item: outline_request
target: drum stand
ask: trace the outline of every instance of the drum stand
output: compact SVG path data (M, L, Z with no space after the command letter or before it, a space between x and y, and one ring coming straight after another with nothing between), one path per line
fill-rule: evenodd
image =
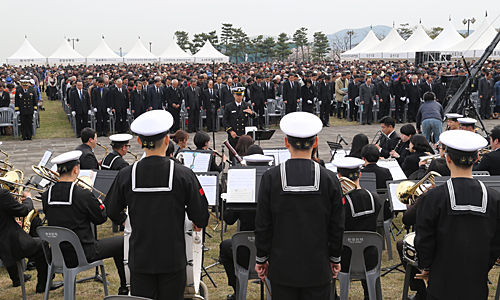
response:
M213 279L208 272L207 269L216 265L220 263L220 262L217 261L215 264L213 264L206 268L203 266L205 253L205 245L204 241L205 239L205 235L208 235L211 239L211 236L207 233L205 228L202 229L203 233L203 239L202 258L202 262L201 266L202 270L202 274L201 276L202 278L206 276L207 277L208 277L215 288L217 288L217 286Z

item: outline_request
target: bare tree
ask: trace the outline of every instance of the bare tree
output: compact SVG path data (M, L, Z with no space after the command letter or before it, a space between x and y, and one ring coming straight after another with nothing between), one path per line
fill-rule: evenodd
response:
M330 55L334 60L338 60L340 59L340 55L346 51L349 50L349 36L346 34L342 36L334 36L332 39L332 43Z

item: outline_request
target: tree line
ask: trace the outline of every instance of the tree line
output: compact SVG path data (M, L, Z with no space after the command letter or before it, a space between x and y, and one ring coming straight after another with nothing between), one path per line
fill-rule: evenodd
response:
M229 56L231 61L236 63L247 61L252 62L269 61L275 59L282 61L286 61L292 53L292 49L296 48L296 52L301 54L302 61L314 61L325 60L328 54L331 50L330 43L326 35L321 31L313 33L313 40L309 41L307 33L308 29L304 27L297 29L291 38L286 32L280 33L276 39L272 37L265 37L262 35L252 38L241 28L237 28L229 23L223 23L221 29L219 38L216 31L205 32L194 34L191 40L189 38L189 33L185 31L177 31L174 33L176 37L178 45L185 51L189 50L194 55L204 44L206 40L209 40L213 46L227 56Z

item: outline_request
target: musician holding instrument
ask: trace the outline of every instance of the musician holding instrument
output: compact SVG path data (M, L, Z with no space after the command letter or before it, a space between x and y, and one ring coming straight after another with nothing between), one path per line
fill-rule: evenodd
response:
M415 244L418 258L418 265L428 277L427 299L488 299L488 273L493 266L500 254L500 193L472 177L472 167L478 155L477 150L484 148L487 144L487 140L477 134L460 130L442 132L440 139L446 147L446 161L451 172L451 178L444 184L435 187L424 194L417 212Z
M199 231L208 224L209 215L208 204L204 191L193 172L188 168L174 162L165 156L169 140L169 131L174 121L170 113L163 110L153 110L145 113L135 119L131 126L131 130L138 135L137 142L145 149L146 157L130 166L120 170L107 195L105 202L110 220L121 225L127 218L126 207L130 220L131 230L128 255L128 266L130 270L131 295L154 299L169 299L178 300L183 299L186 282L186 273L187 261L184 223L186 215L194 223L193 230Z
M16 222L15 217L26 217L30 211L34 208L30 192L24 192L20 203L13 197L7 189L0 189L0 258L6 267L15 288L21 285L19 278L16 262L27 257L34 260L36 264L38 281L36 287L36 293L44 293L45 289L48 271L47 262L44 255L42 241L38 238L34 238L27 234L20 225ZM53 282L49 289L53 290L62 286L62 282ZM24 281L30 280L31 275L24 273Z
M406 157L410 154L409 149L409 145L411 137L415 134L416 134L416 130L414 126L411 124L404 124L400 129L400 140L394 149L390 152L390 156L396 159L401 167Z
M380 120L382 134L380 138L380 144L374 143L379 151L381 157L388 158L390 157L390 152L395 148L398 143L400 139L399 135L395 131L395 122L392 117L386 116Z
M87 127L81 130L81 136L82 144L78 145L75 150L78 150L82 152L82 156L80 158L80 168L83 170L98 170L101 163L101 161L98 161L95 155L93 150L97 145L97 134L95 130L89 127Z
M269 276L273 300L290 299L307 299L324 300L329 299L330 284L340 270L340 264L344 226L344 209L342 201L342 190L339 182L334 174L310 159L312 150L318 143L317 135L324 125L318 117L307 112L292 112L281 119L280 128L286 134L285 143L291 154L291 158L281 165L271 168L263 174L259 190L255 231L257 254L255 269L261 279Z
M57 171L60 176L59 181L42 194L42 199L43 209L49 226L54 226L63 227L71 230L78 236L88 262L92 262L103 259L113 257L120 279L119 295L127 295L129 291L126 285L125 274L123 260L123 236L118 236L97 240L92 230L92 224L97 225L103 224L107 219L106 208L100 199L97 199L91 191L78 185L75 183L80 173L80 159L82 152L77 150L64 153L54 158L51 162L57 166ZM61 245L61 249L65 258L66 265L70 268L78 267L78 259L71 245Z
M228 133L228 140L231 146L235 149L239 136L245 135L245 128L249 123L249 117L255 119L257 115L252 111L251 107L247 104L242 102L243 98L244 88L242 87L237 87L232 89L235 101L226 104L223 117L223 123L226 128L226 132ZM230 155L231 160L233 155Z
M134 137L129 134L114 134L109 137L113 151L110 153L102 160L101 167L102 170L120 170L130 165L122 158L126 155L130 148L130 140Z
M376 232L377 226L377 219L381 206L378 195L360 187L359 180L361 173L361 168L366 161L353 157L335 159L332 163L337 169L339 178L346 178L356 185L347 192L344 191L345 206L344 204L345 218L345 231L365 231ZM372 246L365 250L364 255L365 265L367 272L378 266L378 256L377 249ZM342 258L341 269L343 273L349 273L351 257L351 248L344 246L342 253ZM364 291L364 298L369 299L366 280L361 280Z
M209 150L210 144L210 135L207 133L202 131L198 131L195 135L193 141L196 147L197 147L196 150ZM209 171L215 171L220 173L223 169L223 163L227 161L226 155L222 155L221 159L222 159L221 163L217 165L216 158L216 152L212 152L212 157L210 166Z
M491 131L490 136L490 145L492 151L483 155L478 165L473 168L474 171L488 171L492 175L500 175L500 151L496 151L500 148L500 125L496 125Z

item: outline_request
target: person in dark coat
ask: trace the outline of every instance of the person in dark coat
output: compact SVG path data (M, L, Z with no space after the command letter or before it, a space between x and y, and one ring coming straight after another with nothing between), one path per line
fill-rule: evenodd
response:
M260 129L264 129L264 107L267 103L266 90L262 81L262 76L259 74L257 74L255 82L250 85L251 103L254 109L253 109L258 115L258 121L256 125L258 125Z
M5 90L5 87L3 83L0 83L0 107L9 107L10 103L10 97L9 92Z
M185 102L186 108L188 112L188 132L190 133L195 132L199 130L199 115L202 108L201 91L199 87L197 87L197 81L194 79L191 80L191 85L185 89L184 94L185 98Z
M356 99L359 95L359 89L360 83L359 85L360 78L358 74L355 74L350 82L348 86L349 108L350 109L349 116L351 120L358 121L359 117L358 110L359 112L359 106L356 105Z
M323 81L318 84L318 99L320 106L320 118L322 121L324 127L329 127L330 104L333 100L333 94L332 87L330 84L330 79L331 79L330 75L326 75L323 80ZM284 86L287 84L285 81Z
M265 84L264 82L265 90L265 94L266 100L270 99L275 100L276 98L275 84L272 81L272 75L270 74L266 74L265 77Z
M98 78L96 87L92 88L91 95L91 103L93 107L94 111L96 115L96 127L98 136L107 136L109 127L107 122L108 118L108 111L110 111L109 100L109 89L104 86L104 79Z
M295 81L295 76L294 74L290 74L288 82L284 82L283 87L283 100L285 104L286 108L286 114L290 113L291 112L295 112L298 104L300 100L300 88L298 82Z
M122 158L128 153L130 146L130 140L134 137L129 134L116 134L109 137L111 141L111 146L113 151L104 157L101 164L101 170L120 170L130 165Z
M380 152L380 156L385 158L389 158L391 151L395 149L401 139L395 130L395 120L390 117L385 117L380 120L382 135L381 133L380 141L378 145L376 143L376 146Z
M390 76L389 74L385 74L382 81L380 81L377 85L376 92L377 90L377 95L379 98L379 112L380 118L391 115L390 114L390 106L391 100L393 97L394 92L393 91L393 85L391 81L390 80Z
M90 112L90 101L88 91L85 89L83 89L83 81L77 81L75 90L71 91L69 96L72 113L76 120L77 138L79 138L81 134L82 129L88 126L88 119Z
M201 96L203 109L206 113L206 117L207 131L210 132L215 131L216 122L217 114L220 108L219 103L217 92L213 87L213 81L209 80L207 85L207 89L203 90ZM212 110L212 104L214 105L213 107L215 110L213 114Z
M374 104L375 96L375 87L372 83L371 77L367 77L366 82L360 85L359 91L360 95L360 101L362 108L362 125L366 124L370 125L372 121L373 117L372 109Z
M74 149L82 151L82 155L80 158L80 168L84 170L99 170L99 166L102 162L97 160L93 150L97 145L97 133L92 128L88 127L82 130L81 135L82 144L81 144Z
M21 140L31 140L33 132L33 115L34 111L38 110L38 102L36 96L36 92L34 88L29 85L29 79L25 79L21 80L21 87L16 89L15 100L15 104L16 118L19 113L21 117Z
M163 109L164 105L165 98L164 91L163 87L161 86L161 82L160 78L156 78L154 82L154 85L149 88L148 87L147 98L147 106L149 110L152 110Z
M445 131L440 138L441 142L446 146L446 161L451 172L451 177L446 183L439 185L424 193L417 211L415 245L418 256L418 265L424 276L428 276L427 300L441 299L488 299L488 273L494 265L500 254L500 193L492 188L486 186L479 180L472 178L472 167L478 155L477 150L485 147L488 143L484 138L477 134L461 130ZM456 264L457 260L464 257L468 258Z
M116 131L119 133L124 133L128 130L127 117L127 111L129 108L129 101L128 96L127 87L123 86L123 83L121 79L115 81L116 86L111 89L110 92L109 104L112 111L116 116L115 125L116 123Z
M183 90L181 86L179 86L178 80L174 79L170 88L166 89L166 97L168 105L168 111L173 115L174 123L172 127L171 132L175 132L180 129L180 113L182 101L184 98Z
M489 119L491 111L491 99L494 94L494 86L492 78L492 72L486 72L485 76L478 80L478 97L480 98L481 104L480 111L480 115L482 119Z
M480 164L475 165L473 169L475 171L488 171L492 175L500 175L500 151L496 151L500 148L500 125L496 125L491 131L490 136L490 145L492 151L483 155L479 163Z
M375 145L367 144L369 145L364 146L361 152L362 159L367 163L362 170L362 173L368 173L366 172L374 173L376 177L376 189L387 189L386 181L392 181L393 179L391 172L386 168L378 166L377 163L380 157L378 150Z
M419 170L420 157L429 155L433 153L432 149L428 143L426 137L420 134L416 134L410 138L409 149L410 153L405 159L401 166L402 169L406 176L408 177L415 172Z
M134 119L138 117L145 112L146 112L147 106L147 94L145 90L144 91L143 86L141 82L137 82L136 84L136 88L131 92L131 111L134 116Z
M390 151L390 156L394 158L398 161L399 165L402 165L405 159L410 153L408 149L409 149L410 138L415 134L416 134L416 130L414 126L411 124L404 124L400 129L400 140L396 146L395 149Z
M301 88L302 107L302 111L313 113L314 105L315 92L312 86L312 83L310 79L306 79L304 83L306 83Z

